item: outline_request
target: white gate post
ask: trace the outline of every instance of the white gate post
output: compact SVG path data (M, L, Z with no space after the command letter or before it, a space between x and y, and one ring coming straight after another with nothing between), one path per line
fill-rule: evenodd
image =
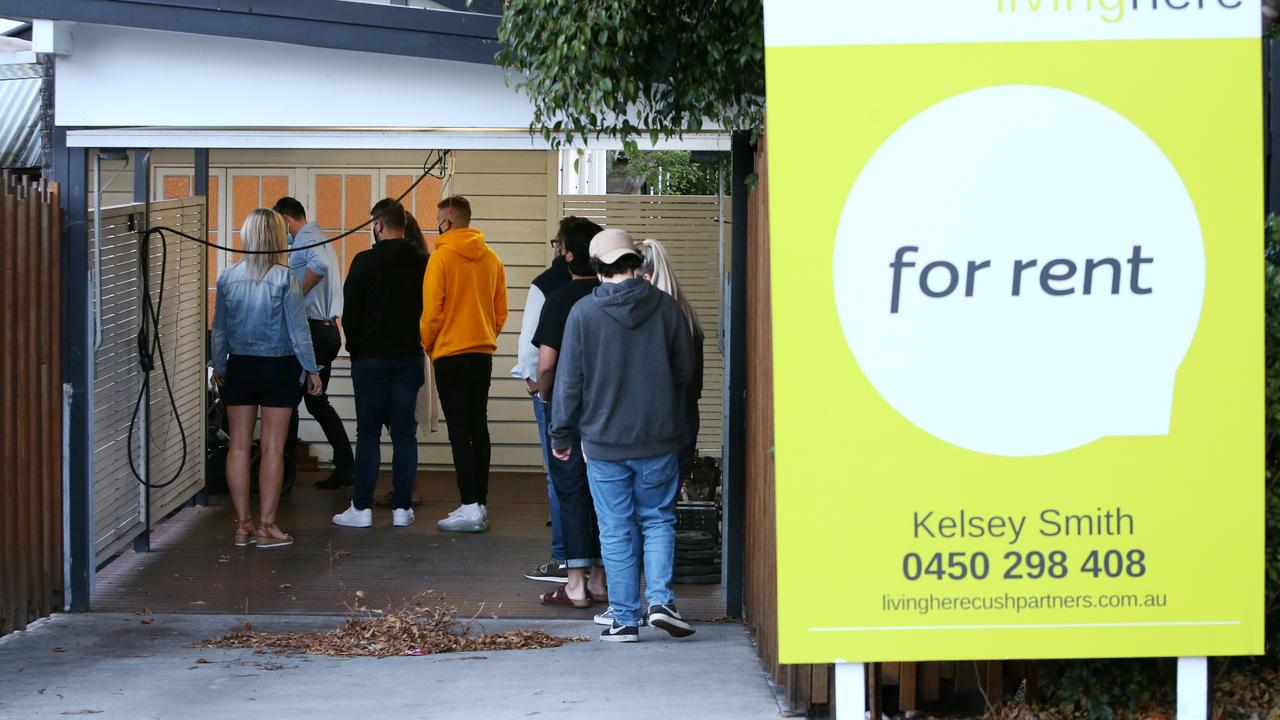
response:
M835 665L835 698L836 720L863 720L866 712L866 682L865 665L861 663L849 663L838 660Z
M1179 657L1177 663L1177 720L1208 720L1208 663L1206 657Z

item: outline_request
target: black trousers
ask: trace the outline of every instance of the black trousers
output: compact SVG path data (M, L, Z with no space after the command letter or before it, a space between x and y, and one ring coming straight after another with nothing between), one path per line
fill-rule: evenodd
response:
M476 353L438 358L434 363L436 384L448 432L462 504L486 504L491 456L491 446L487 420L487 406L493 360L491 355Z
M569 461L562 461L553 456L550 460L549 473L558 499L560 527L563 540L565 560L568 568L587 568L601 564L600 534L593 500L590 490L586 463L580 446L575 443Z
M332 324L310 321L310 328L316 362L322 366L320 374L324 390L320 395L314 396L303 394L303 401L308 411L320 426L333 451L333 460L336 471L349 473L353 471L355 461L350 441L341 418L333 407L327 395L332 365L338 355L341 345L341 338L338 328ZM294 410L285 451L287 461L292 461L298 436L299 414Z

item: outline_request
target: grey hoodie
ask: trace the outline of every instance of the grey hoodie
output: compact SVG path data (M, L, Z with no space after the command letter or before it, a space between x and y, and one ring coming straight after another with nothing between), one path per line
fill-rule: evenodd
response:
M694 355L688 324L674 299L643 279L629 279L617 284L604 284L574 306L568 318L557 367L549 435L552 449L567 449L579 435L587 458L614 461L648 457L678 451L681 438L681 388L692 379Z

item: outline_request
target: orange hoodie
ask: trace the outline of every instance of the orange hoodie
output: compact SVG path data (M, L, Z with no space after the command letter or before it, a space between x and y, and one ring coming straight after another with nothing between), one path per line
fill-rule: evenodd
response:
M474 353L495 354L498 338L508 314L505 268L499 258L485 243L483 232L470 227L454 229L440 235L436 240L437 249L431 256L424 276L423 293L423 313L419 324L423 347L432 360L461 354Z

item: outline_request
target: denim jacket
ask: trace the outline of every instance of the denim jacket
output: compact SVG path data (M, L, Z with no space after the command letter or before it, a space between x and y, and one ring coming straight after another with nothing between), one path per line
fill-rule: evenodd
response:
M230 354L265 357L296 356L302 367L309 373L318 373L308 323L303 310L303 298L295 276L285 265L272 266L260 282L255 280L248 263L239 262L222 273L218 280L211 343L214 370L224 376Z

